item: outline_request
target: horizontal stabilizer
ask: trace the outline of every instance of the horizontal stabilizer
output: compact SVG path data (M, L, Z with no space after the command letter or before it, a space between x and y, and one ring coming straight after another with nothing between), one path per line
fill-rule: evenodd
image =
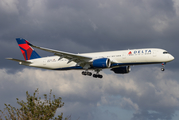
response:
M7 58L5 59L12 60L18 62L27 63L25 64L30 64L31 62L23 60L16 59L12 58Z

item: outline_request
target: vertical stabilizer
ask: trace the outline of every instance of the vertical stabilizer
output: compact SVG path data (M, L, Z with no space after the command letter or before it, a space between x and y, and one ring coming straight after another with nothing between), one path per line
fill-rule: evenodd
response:
M25 60L36 59L37 58L41 58L31 46L29 46L29 42L26 40L22 38L16 38L16 40L24 57Z

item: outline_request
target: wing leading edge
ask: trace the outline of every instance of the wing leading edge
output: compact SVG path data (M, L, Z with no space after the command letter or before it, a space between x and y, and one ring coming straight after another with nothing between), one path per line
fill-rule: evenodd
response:
M55 50L42 47L36 46L30 43L26 40L28 44L32 47L42 50L49 52L54 53L54 55L60 56L60 59L65 58L69 60L68 62L69 64L72 60L73 61L79 64L84 63L86 63L90 61L91 59L92 61L92 58L87 56L83 56L78 54L75 54L67 52Z

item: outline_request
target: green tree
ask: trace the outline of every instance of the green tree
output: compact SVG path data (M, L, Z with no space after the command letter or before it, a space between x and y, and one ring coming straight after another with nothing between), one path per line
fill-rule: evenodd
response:
M0 112L0 119L3 120L1 119L5 120L3 119L10 120L8 119L17 120L47 120L51 119L58 120L62 120L63 113L60 113L62 114L57 116L59 117L54 117L57 110L57 109L62 107L63 105L64 107L64 102L61 101L61 97L57 98L56 99L54 94L52 99L52 90L50 90L49 98L48 99L47 94L44 94L44 99L41 99L41 97L38 97L39 93L39 92L38 88L31 96L28 92L27 90L26 95L26 100L28 101L24 102L23 100L20 101L17 97L17 103L22 107L18 108L13 107L9 104L5 104L5 107L3 111L1 109ZM67 118L65 119L67 120Z

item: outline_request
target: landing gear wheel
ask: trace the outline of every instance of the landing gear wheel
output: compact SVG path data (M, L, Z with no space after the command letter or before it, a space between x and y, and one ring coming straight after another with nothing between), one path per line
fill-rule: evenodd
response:
M102 75L98 75L98 78L103 78L103 76Z
M93 74L90 72L84 71L83 70L82 75L86 75L91 76Z
M161 71L165 71L165 69L163 68L161 68Z
M90 76L93 74L91 72L87 72L87 75Z
M99 74L93 74L93 77L96 78L103 78L103 76Z
M92 75L94 76L92 77L97 78L97 75L95 74Z
M84 71L83 70L82 75L86 75L86 72Z

